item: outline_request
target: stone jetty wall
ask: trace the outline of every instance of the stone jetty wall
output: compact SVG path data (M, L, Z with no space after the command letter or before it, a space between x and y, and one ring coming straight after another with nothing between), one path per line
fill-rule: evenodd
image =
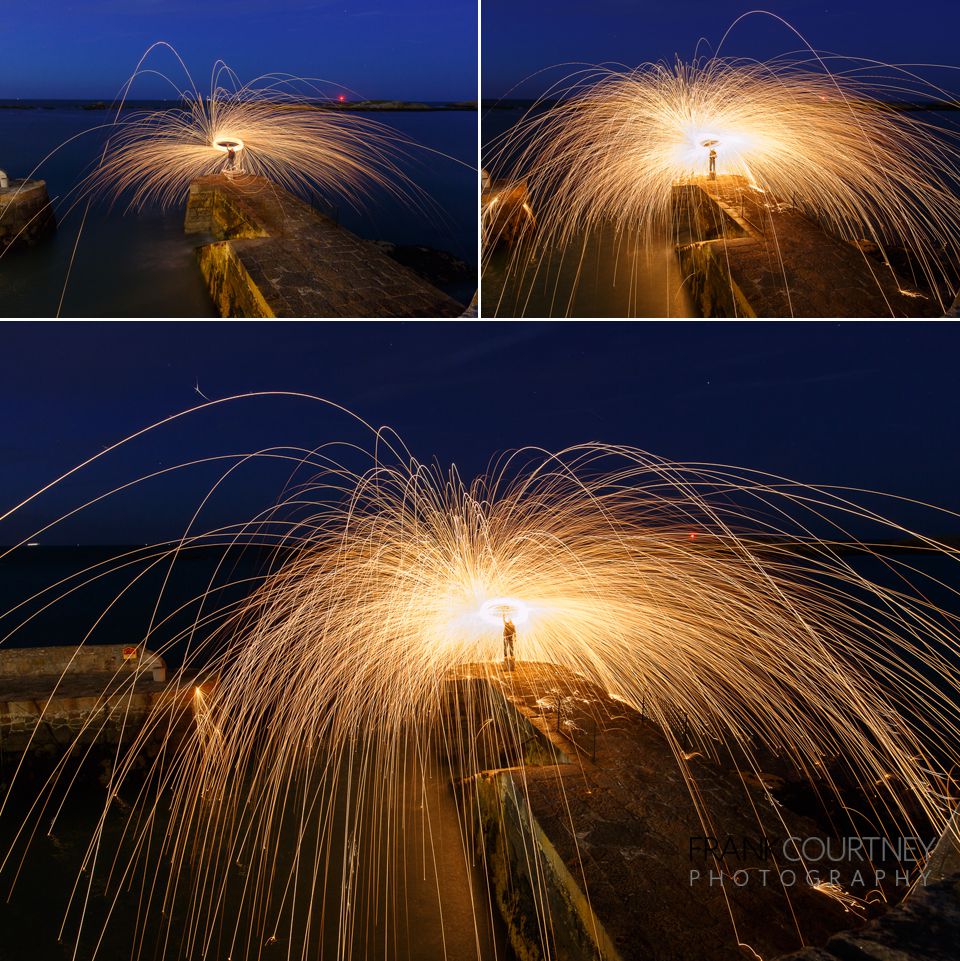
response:
M730 272L726 252L740 241L728 241L723 246L713 243L691 243L678 248L678 256L683 276L687 278L687 286L690 297L703 317L727 317L754 318L758 316L757 309L749 300Z
M221 241L246 238L263 238L269 236L266 225L259 222L255 203L256 195L251 193L249 199L243 190L225 189L233 185L225 178L209 177L191 183L184 228L187 234L210 233Z
M703 830L692 808L687 785L658 727L619 703L600 727L597 739L590 738L590 720L605 695L579 680L523 663L514 671L476 671L457 696L513 742L512 756L478 755L479 771L460 779L465 809L475 811L474 845L489 879L491 895L505 923L512 949L520 961L542 961L546 956L573 961L646 961L653 958L730 959L744 955L792 961L955 961L960 957L960 872L955 834L946 834L929 865L928 885L915 887L902 904L866 924L830 898L805 885L792 889L788 905L775 887L759 886L691 889L689 839ZM691 759L691 772L710 803L715 822L736 837L775 836L780 815L763 802L763 790L742 783L738 772ZM794 813L791 828L814 837L817 825ZM733 917L745 949L740 955L730 922ZM793 948L804 941L817 947Z
M45 180L11 180L9 187L0 189L0 252L10 247L29 246L37 243L56 227L56 220L50 203Z
M458 769L456 751L449 758L452 776L466 793L465 808L474 812L473 836L477 859L484 864L493 899L504 922L512 949L518 961L543 961L545 937L550 945L550 956L568 961L622 961L580 887L535 815L526 804L516 780L524 770L546 770L573 765L573 752L550 733L547 727L480 674L447 679L448 731L443 743L472 743L478 753L469 761L483 771L479 774ZM541 928L545 911L550 915L550 932ZM500 735L487 739L481 733L495 729ZM459 734L451 733L460 724Z
M542 961L544 936L548 938L552 948L551 956L569 961L620 961L620 956L604 928L592 910L589 900L570 872L548 836L526 805L512 773L507 771L477 779L477 810L481 825L480 836L490 885L497 907L506 924L511 945L518 961ZM550 929L547 933L540 928L545 911L549 911Z
M84 645L78 648L71 646L60 646L29 648L0 648L0 679L18 678L25 682L29 676L44 678L66 674L77 677L96 675L142 675L148 672L152 679L162 682L166 680L166 664L162 657L137 645Z
M185 223L186 233L209 233L216 241L198 249L199 264L220 315L227 317L455 317L463 313L463 306L384 253L376 244L360 238L265 178L239 174L223 174L200 178L191 185Z
M848 243L830 235L785 198L775 198L751 185L743 176L722 175L713 180L703 177L673 187L673 213L678 230L677 253L699 312L706 317L912 317L941 316L944 309L930 293L912 289L912 280L899 280L881 258L868 252L876 245Z
M76 744L128 742L139 732L155 710L172 705L183 696L168 690L166 665L161 657L139 646L85 645L79 648L68 646L37 648L0 648L0 750L13 752L34 751L42 753L61 752Z
M199 265L218 313L223 317L261 318L278 316L264 295L260 285L247 269L244 259L231 242L219 242L202 246L198 250Z

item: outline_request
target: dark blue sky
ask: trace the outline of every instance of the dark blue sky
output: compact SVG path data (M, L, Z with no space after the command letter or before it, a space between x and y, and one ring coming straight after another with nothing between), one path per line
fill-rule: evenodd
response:
M211 0L34 0L3 6L0 98L112 98L133 70L141 54L156 40L168 41L180 52L202 90L207 84L213 62L222 57L245 82L270 71L332 80L369 98L470 99L476 98L476 0ZM144 77L133 92L139 98L171 97L169 85ZM173 58L164 54L153 64L176 80L178 90L186 86Z
M210 398L258 390L304 391L334 399L376 424L393 425L420 459L457 462L466 476L483 470L492 454L531 443L553 449L588 440L630 444L673 459L723 463L773 472L807 482L873 488L960 509L960 408L956 393L960 330L954 325L914 323L594 323L302 324L193 322L181 324L3 324L0 359L0 512L80 461L140 427L199 402L196 385ZM338 439L368 442L346 416L294 400L244 400L167 427L38 501L17 524L0 524L0 544L31 532L25 526L48 519L119 482L195 457L289 443L307 447ZM202 469L137 491L89 513L54 542L143 542L178 534L215 475ZM240 521L278 496L288 469L245 471L217 499L214 517Z
M483 0L483 96L487 98L539 96L547 86L546 78L536 78L511 92L511 88L539 70L570 61L624 63L633 67L647 61L691 59L701 36L716 46L734 19L755 8L751 3L726 0L662 0L646 3L633 0L554 0L548 5L539 0ZM955 0L870 0L769 0L760 6L790 22L815 49L895 63L929 63L956 66L960 7ZM785 27L766 17L752 17L738 25L721 53L765 59L795 50L801 45ZM954 90L960 89L960 74L956 71L928 71L926 79ZM570 71L554 70L548 76L551 83Z

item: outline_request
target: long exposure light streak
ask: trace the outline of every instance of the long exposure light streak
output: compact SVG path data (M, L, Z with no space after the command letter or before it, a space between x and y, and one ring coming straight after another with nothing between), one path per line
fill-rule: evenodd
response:
M475 481L418 461L387 431L371 431L368 455L355 445L273 449L227 457L223 478L259 460L288 463L297 479L280 503L232 527L201 530L196 516L180 542L145 550L139 558L162 570L203 544L260 544L277 548L273 563L245 599L221 605L215 588L199 589L195 621L169 645L190 641L189 651L168 690L169 706L117 754L108 797L73 898L81 913L95 874L113 898L131 884L163 904L160 945L189 957L257 958L281 938L287 957L311 957L310 925L337 932L338 957L350 956L363 925L402 909L393 869L363 871L370 850L397 851L406 830L424 812L396 791L412 777L421 792L434 775L438 745L462 775L523 756L517 733L478 686L476 708L454 722L443 711L452 678L500 678L502 616L515 617L522 637L517 656L544 674L579 678L659 724L680 771L690 780L692 758L742 757L762 784L760 751L782 755L825 796L843 797L828 760L838 759L872 806L868 816L909 834L926 825L942 832L951 814L947 786L960 740L956 617L926 599L932 582L955 597L957 592L901 560L874 554L849 531L869 527L880 541L911 533L857 502L869 493L815 488L773 476L714 465L672 463L630 447L588 444L554 453L531 447L503 457ZM145 757L151 771L116 850L104 850L103 826L116 797ZM40 598L49 604L135 559L132 555L53 586ZM869 580L835 546L852 543L891 573L896 587ZM59 774L46 784L29 823L55 816ZM957 552L929 536L914 534L925 551L955 568ZM707 824L711 805L691 780L691 802ZM17 641L15 610L4 617L4 643ZM548 907L542 907L543 956L550 957ZM144 917L132 956L147 956ZM169 746L156 755L146 750L158 738ZM855 903L830 885L822 894ZM956 516L930 508L940 523Z
M960 288L960 172L955 161L960 129L896 105L918 101L950 105L950 97L908 71L870 61L852 61L814 53L764 62L716 56L675 63L645 63L637 67L583 67L552 86L518 123L491 144L486 164L498 177L526 182L538 225L515 255L514 272L530 271L530 243L543 250L560 249L597 230L639 231L648 243L697 225L677 222L674 188L722 175L775 210L780 205L794 206L843 241L875 244L883 254L875 270L889 269L889 255L896 247L910 258L902 283L921 285L947 310ZM486 246L490 252L498 240L487 229Z
M259 175L294 193L315 192L360 208L376 187L409 203L425 199L398 163L415 144L392 127L342 109L331 109L334 100L324 94L321 82L282 74L265 75L243 84L224 63L215 64L208 93L202 93L188 76L189 88L179 92L180 102L169 109L118 109L103 156L85 183L84 192L121 199L134 209L153 204L163 207L184 201L192 181L202 176L223 173ZM121 108L151 51L151 47L125 86Z
M335 208L341 203L355 210L366 210L374 199L390 198L422 216L439 217L441 208L404 169L413 157L428 155L450 161L454 158L413 141L393 127L342 108L325 91L328 81L272 72L244 84L222 60L213 66L208 93L201 91L173 46L159 41L146 50L112 106L110 118L68 138L43 157L27 175L27 180L42 174L48 161L64 148L92 135L106 138L87 174L56 202L60 222L79 207L83 214L64 282L58 313L62 306L76 253L93 201L101 200L137 211L153 206L165 208L187 201L191 182L206 175L229 174L240 186L257 184L249 177L265 177L279 187ZM168 107L136 108L130 104L140 78L147 74L162 77L176 95L176 103ZM172 54L185 79L185 87L147 63L163 48Z

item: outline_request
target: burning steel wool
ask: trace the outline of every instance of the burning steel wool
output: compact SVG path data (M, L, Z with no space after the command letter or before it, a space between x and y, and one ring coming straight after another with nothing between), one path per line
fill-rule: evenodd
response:
M939 125L892 104L909 96L936 103L947 95L925 86L911 73L879 65L865 60L842 72L826 70L831 58L812 55L805 59L764 62L716 57L677 64L646 63L633 70L589 67L556 85L492 147L490 163L498 176L525 180L538 223L535 242L543 248L561 247L602 227L641 232L648 240L681 230L673 208L674 187L727 175L771 205L788 204L798 208L842 240L905 249L918 276L948 308L960 282L960 177L955 158L960 131ZM530 256L528 250L518 257L518 271ZM498 238L487 237L488 251Z
M839 756L878 818L914 835L918 817L941 832L951 814L945 788L960 739L955 618L926 600L923 574L905 562L877 555L898 587L869 581L836 546L840 541L872 556L845 528L868 525L888 539L907 532L854 502L854 495L718 466L671 463L632 448L588 444L551 454L535 448L512 453L475 481L416 461L392 435L377 430L366 468L339 463L333 446L312 450L279 449L235 458L224 476L256 457L286 459L308 479L253 522L206 532L192 526L181 541L156 555L157 564L172 564L203 541L270 544L278 549L272 569L247 599L224 610L219 631L189 654L174 680L190 730L150 762L152 791L138 788L121 849L105 851L101 821L84 863L86 872L105 875L109 898L130 884L162 902L166 941L178 943L187 956L259 957L264 946L312 924L337 930L342 957L350 954L361 888L369 911L385 916L404 909L391 867L367 876L355 866L367 846L394 846L422 812L394 795L404 772L425 785L438 748L468 780L482 770L478 742L499 758L523 757L519 734L478 685L473 710L452 721L443 711L451 679L500 677L500 632L508 616L519 631L518 659L590 683L660 726L703 825L711 823L711 796L699 792L690 759L737 756L759 776L763 751L783 756L826 797L841 795L825 762ZM124 790L148 739L176 726L163 715L118 754L106 807ZM187 637L215 615L218 594L209 591ZM955 566L955 550L916 534L924 550ZM307 939L283 944L285 957L311 957ZM541 903L540 929L550 958L550 906ZM91 897L89 876L76 888L74 909ZM529 850L530 877L538 876L538 853ZM331 839L339 839L343 852L330 856ZM770 802L770 817L789 817ZM160 857L147 870L147 851ZM682 739L673 724L685 718Z
M333 101L324 95L318 83L282 74L266 75L243 85L222 61L214 66L209 94L203 95L192 81L176 107L160 110L119 110L102 157L84 185L81 195L105 195L126 201L132 209L154 204L165 207L185 200L191 181L205 175L224 173L261 176L292 192L317 191L361 207L374 184L409 202L418 197L418 191L396 162L413 143L386 125L340 110L325 109ZM150 48L126 86L121 107L150 52Z

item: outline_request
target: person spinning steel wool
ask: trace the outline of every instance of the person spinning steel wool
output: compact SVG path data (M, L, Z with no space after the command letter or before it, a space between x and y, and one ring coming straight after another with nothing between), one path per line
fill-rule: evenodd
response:
M504 663L508 666L512 666L515 661L514 652L516 636L516 628L510 616L504 615L503 641L504 645Z

